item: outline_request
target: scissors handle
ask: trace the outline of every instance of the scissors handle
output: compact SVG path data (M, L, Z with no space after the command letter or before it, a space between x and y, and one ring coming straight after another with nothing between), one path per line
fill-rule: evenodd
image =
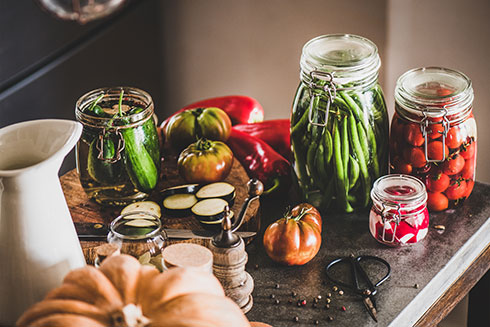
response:
M376 294L376 287L380 285L387 279L388 279L391 273L391 268L388 262L378 257L366 255L367 256L349 257L344 257L336 259L329 263L326 268L326 274L328 279L337 284L345 288L349 288L355 290L360 294L364 296L372 296ZM387 269L387 273L380 280L373 284L366 272L361 266L360 262L364 260L372 260L377 261L383 264ZM348 262L351 266L351 270L353 277L353 284L349 284L337 279L333 278L330 273L332 267L341 262ZM359 284L359 276L367 283L368 289L370 293L366 295L364 293L366 289L362 289Z

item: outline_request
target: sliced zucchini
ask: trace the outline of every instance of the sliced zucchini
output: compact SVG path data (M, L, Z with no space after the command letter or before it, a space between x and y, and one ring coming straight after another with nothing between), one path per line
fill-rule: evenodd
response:
M234 186L228 183L224 182L218 182L205 185L198 190L196 194L196 197L201 200L204 199L216 198L220 198L228 202L234 201L236 194Z
M166 213L176 216L180 216L184 215L189 214L189 211L198 201L194 194L174 194L167 197L163 200L163 207Z
M128 219L139 218L143 218L154 219L153 215L159 218L161 217L161 211L160 207L156 202L150 201L142 201L138 202L135 202L128 205L121 210L121 215L126 214L137 211L141 212L134 215L129 215L124 218ZM151 215L144 215L144 212L151 214Z
M195 193L199 186L199 184L183 184L185 185L180 185L163 189L161 192L162 196L165 198L171 195L178 194L191 194Z
M208 221L217 220L223 217L224 213L224 208L229 205L228 202L220 198L212 198L210 199L205 199L198 202L190 209L192 213L199 221L204 220Z

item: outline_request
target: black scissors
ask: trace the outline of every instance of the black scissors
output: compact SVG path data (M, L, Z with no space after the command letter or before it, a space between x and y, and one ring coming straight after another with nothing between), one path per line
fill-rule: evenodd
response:
M352 256L335 259L326 266L326 274L328 279L334 283L342 287L350 289L354 291L358 294L363 297L363 302L367 310L373 319L377 322L376 312L377 314L376 303L374 297L377 293L377 289L376 288L389 278L391 272L391 268L388 262L378 257L366 255L357 256L351 255ZM361 267L360 262L363 261L376 261L387 267L387 274L375 283L372 282L365 270ZM348 283L331 277L332 267L340 263L346 263L350 265L353 283ZM366 285L366 287L361 287L360 282Z

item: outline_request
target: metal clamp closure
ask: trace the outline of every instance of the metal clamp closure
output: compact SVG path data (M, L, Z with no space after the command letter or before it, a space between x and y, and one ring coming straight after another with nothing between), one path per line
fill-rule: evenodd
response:
M445 148L446 148L445 144L445 140L450 127L450 123L447 117L448 110L445 106L443 109L444 113L440 122L430 121L426 111L423 112L423 116L424 116L420 122L420 129L422 134L424 138L424 150L425 158L427 163L434 162L440 162L444 161L446 157ZM443 128L442 132L438 131L436 132L442 134L442 159L430 159L428 155L428 131L429 125L434 125L437 124L442 124Z
M335 83L333 80L333 74L331 73L319 71L312 71L310 74L311 79L308 84L311 96L308 115L309 123L315 126L326 127L328 120L329 109L331 104L335 99L337 90L336 89ZM322 123L315 122L313 118L313 109L314 105L321 96L321 94L317 92L314 92L314 90L321 90L327 94L327 102L326 107L325 118ZM317 84L313 81L320 80L326 82Z
M395 240L396 231L399 224L401 220L400 204L396 203L396 212L393 214L391 214L389 209L388 211L384 204L382 204L382 209L381 216L383 224L383 228L382 239L385 242L389 243L393 243ZM390 227L390 229L393 229L392 235L392 239L390 240L386 240L385 233L387 228L386 224L388 223ZM391 223L394 221L396 226L392 227Z
M121 159L121 153L125 147L125 142L123 136L118 128L114 129L114 134L118 139L117 143L117 147L115 150L115 155L110 158L106 158L104 152L104 141L106 137L111 137L110 131L108 136L106 136L107 131L106 128L103 128L101 133L99 133L98 138L96 142L96 146L98 153L97 159L101 160L108 163L115 163Z

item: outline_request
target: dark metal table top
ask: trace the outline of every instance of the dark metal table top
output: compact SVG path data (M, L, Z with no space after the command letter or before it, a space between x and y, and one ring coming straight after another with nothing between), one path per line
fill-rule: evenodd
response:
M460 208L439 213L430 214L430 227L427 237L417 244L394 248L387 247L377 242L370 234L368 224L368 212L342 215L337 214L323 215L322 246L316 257L304 266L287 267L276 264L268 258L262 246L261 235L247 248L249 259L247 270L254 279L254 306L247 316L251 321L260 321L276 326L383 326L413 326L430 307L464 272L472 263L490 244L490 185L477 182L471 196ZM376 297L378 310L378 323L374 322L365 309L360 297L345 289L343 296L332 290L333 284L326 279L325 270L326 264L335 258L352 254L357 255L365 254L378 256L390 262L392 272L391 277L377 289L379 293ZM263 201L262 216L263 230L270 223L281 217L287 203ZM329 310L325 306L328 292L332 294ZM299 299L305 299L308 304L300 307L296 304ZM435 225L444 225L446 229L442 233L434 228ZM320 295L321 299L315 305L314 298ZM298 293L296 297L292 297L292 292ZM328 321L328 316L332 317L334 321Z

